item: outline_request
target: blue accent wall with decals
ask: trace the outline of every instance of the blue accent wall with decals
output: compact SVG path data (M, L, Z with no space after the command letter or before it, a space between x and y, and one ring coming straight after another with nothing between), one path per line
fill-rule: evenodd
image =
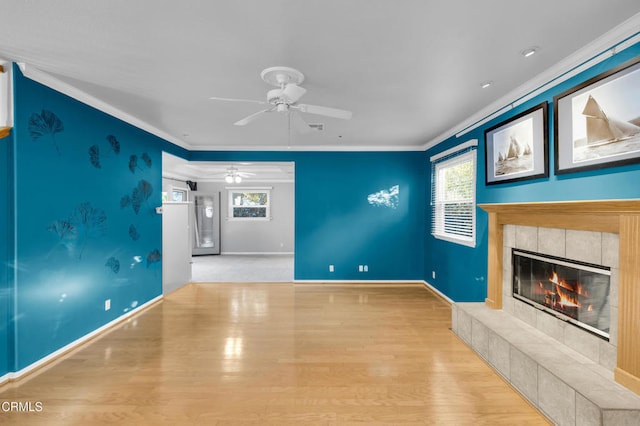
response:
M478 139L477 204L496 203L575 200L620 199L640 198L640 164L630 165L557 175L554 171L554 142L553 97L604 72L628 62L640 55L640 44L636 44L576 75L462 136L449 138L427 152L427 162L429 157L471 139ZM484 131L542 102L549 102L549 177L545 178L486 186L485 181L485 150ZM477 207L477 248L470 248L439 240L428 235L425 244L424 279L455 301L483 301L486 296L487 254L487 214ZM425 212L425 223L431 222L431 211L427 208ZM436 278L432 279L432 272L436 272Z
M13 135L16 188L14 206L16 216L15 237L15 253L6 254L15 258L14 284L15 317L15 359L9 360L9 371L18 371L160 295L162 290L161 257L161 217L154 208L161 205L161 153L167 142L26 78L14 67L14 96L15 102ZM111 310L104 310L107 298L111 304Z

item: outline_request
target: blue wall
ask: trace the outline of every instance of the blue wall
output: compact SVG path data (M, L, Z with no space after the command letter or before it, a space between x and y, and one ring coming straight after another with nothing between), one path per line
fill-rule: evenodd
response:
M295 161L295 257L294 274L296 280L422 280L422 271L425 200L424 196L426 180L424 152L193 152L189 158L194 161ZM383 191L388 191L395 185L399 186L397 204L392 207L371 205L367 196ZM369 272L358 272L358 265L368 265ZM329 272L329 264L335 265L335 272Z
M0 377L9 371L13 364L14 345L13 322L13 269L11 265L14 257L13 248L13 211L13 189L13 141L13 132L8 136L0 140L0 273Z
M18 68L14 67L15 90L14 132L15 152L11 155L4 147L0 161L12 156L15 161L16 200L14 206L17 219L15 230L16 251L7 255L15 255L15 294L10 296L15 302L15 336L16 358L9 361L9 372L21 369L161 294L161 218L153 209L161 204L161 154L165 141L23 77ZM111 310L104 311L105 299L111 299ZM3 320L3 325L12 324Z
M471 139L479 140L477 178L477 203L495 203L541 201L612 199L640 198L640 164L559 175L554 174L554 156L553 97L599 74L628 61L640 55L640 44L637 44L579 74L459 138L451 137L427 152L427 158L433 155ZM485 182L485 147L484 134L485 130L510 118L542 102L549 102L549 178L487 186ZM477 208L477 247L473 249L435 239L429 235L425 243L424 279L455 301L483 301L486 295L487 255L487 213ZM431 212L428 208L425 213L427 224L431 219ZM432 271L436 271L436 280L432 279Z

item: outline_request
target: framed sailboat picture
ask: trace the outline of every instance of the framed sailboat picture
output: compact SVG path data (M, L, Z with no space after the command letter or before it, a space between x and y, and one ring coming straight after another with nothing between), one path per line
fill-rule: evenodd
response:
M554 98L555 155L555 173L559 174L624 165L640 162L640 57L593 78L555 97Z
M485 176L487 185L546 177L548 176L548 111L547 102L543 102L485 131Z

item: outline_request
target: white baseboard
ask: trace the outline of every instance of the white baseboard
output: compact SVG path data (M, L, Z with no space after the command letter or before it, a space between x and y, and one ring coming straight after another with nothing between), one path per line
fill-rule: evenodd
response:
M353 284L361 284L365 285L368 284L372 285L381 284L413 284L411 285L420 284L424 284L424 280L293 280L294 284L325 284L330 285Z
M292 252L221 252L220 255L285 255L290 256L295 254Z
M43 366L79 346L120 323L161 299L164 297L160 295L113 320L57 350L24 368L16 372L9 372L0 378L0 385L8 381L16 380L29 373Z
M441 297L448 302L453 305L455 302L447 296L437 289L432 285L425 280L421 282L431 290L437 294Z

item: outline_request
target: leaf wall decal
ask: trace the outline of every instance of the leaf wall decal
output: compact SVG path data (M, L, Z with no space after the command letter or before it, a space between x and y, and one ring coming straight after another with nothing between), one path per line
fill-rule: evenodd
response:
M141 155L141 157L142 159L148 168L150 168L152 165L152 160L150 156L146 152Z
M98 145L94 145L89 148L89 153L90 161L93 166L97 168L101 168L100 159L99 147Z
M145 203L153 192L153 187L148 181L144 180L140 180L137 187L133 189L131 200L132 206L137 215L143 203Z
M104 211L94 207L88 202L83 202L74 211L71 216L70 221L77 229L81 230L81 236L82 246L78 257L81 258L88 238L93 235L104 235L106 228L106 223L107 217Z
M131 204L131 199L129 195L126 195L122 197L120 201L120 205L121 209L126 207Z
M119 260L114 257L110 257L105 264L105 266L110 268L113 272L117 274L119 272L120 268L120 264Z
M120 143L116 138L114 135L108 135L107 137L107 141L108 141L110 145L112 150L116 155L120 153Z
M129 161L129 166L128 164L129 170L133 173L135 173L135 169L137 168L137 156L135 155L131 155Z
M146 264L147 268L152 264L158 262L160 262L162 257L160 252L158 249L154 249L154 250L148 253L146 257Z
M31 116L28 123L28 127L31 138L36 141L41 137L45 135L50 135L55 147L57 153L60 154L59 148L55 140L54 134L64 131L64 127L62 121L51 111L43 109L40 114L34 112Z
M50 224L47 228L50 232L57 234L60 240L68 238L73 238L77 237L77 230L75 226L68 220L56 220Z
M91 203L85 202L79 205L75 210L72 217L73 221L75 224L84 226L88 228L103 231L106 224L105 223L107 218L105 212L100 209L92 207Z
M140 237L140 235L136 228L132 223L129 228L129 234L130 238L134 241L137 241Z

